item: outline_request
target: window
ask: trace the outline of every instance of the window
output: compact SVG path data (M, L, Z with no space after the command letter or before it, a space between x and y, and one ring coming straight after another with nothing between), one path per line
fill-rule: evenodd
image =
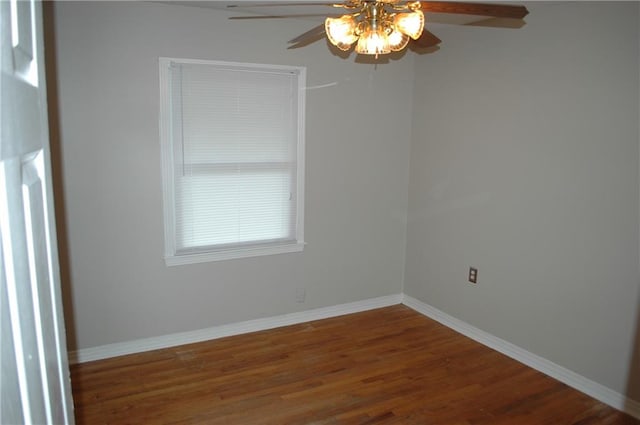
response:
M303 250L304 164L304 100L305 68L297 67L164 58L160 58L160 119L163 165L165 240L165 258L167 265L173 265L299 251Z

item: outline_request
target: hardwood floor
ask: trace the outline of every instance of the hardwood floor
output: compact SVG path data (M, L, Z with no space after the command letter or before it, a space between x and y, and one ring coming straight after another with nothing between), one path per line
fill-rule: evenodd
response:
M636 424L640 422L511 359L479 344L399 304L386 308L260 332L77 365L71 367L77 424L243 424L440 424L444 425L499 424L519 425L540 424Z

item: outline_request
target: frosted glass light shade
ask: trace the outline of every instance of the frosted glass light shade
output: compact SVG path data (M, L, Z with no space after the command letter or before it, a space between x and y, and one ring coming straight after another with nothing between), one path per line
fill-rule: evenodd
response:
M394 22L396 29L409 36L414 39L418 39L422 33L424 26L424 15L422 11L418 10L417 11L406 13L399 13L394 17Z
M388 36L389 46L392 51L399 51L405 48L409 41L409 36L397 30L393 30Z
M360 54L374 55L383 54L387 54L391 52L391 50L388 37L382 29L375 29L369 28L360 37L356 46L356 52Z
M355 20L349 14L338 18L326 18L325 23L325 29L327 37L332 44L344 51L348 50L351 46L358 38L355 34L356 24Z

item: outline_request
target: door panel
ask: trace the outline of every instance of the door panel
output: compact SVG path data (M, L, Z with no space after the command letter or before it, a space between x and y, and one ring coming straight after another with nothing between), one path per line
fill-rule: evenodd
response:
M0 415L0 424L59 424L74 423L62 309L53 209L44 69L41 3L28 0L7 2L0 0L1 50L0 106L0 277L1 350L2 377Z

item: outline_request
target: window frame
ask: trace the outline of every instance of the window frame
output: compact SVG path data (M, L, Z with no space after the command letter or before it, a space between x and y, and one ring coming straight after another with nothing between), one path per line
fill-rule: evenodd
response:
M159 57L159 74L160 96L159 121L161 150L164 228L164 259L167 266L171 266L288 253L299 252L304 249L304 203L305 149L305 107L306 67L207 60ZM171 63L209 65L237 70L248 70L271 73L275 72L293 74L297 76L297 108L296 173L296 214L294 239L289 241L259 241L233 245L223 244L197 248L179 253L176 248L176 214L175 163L175 145L172 138L171 85L170 67Z

